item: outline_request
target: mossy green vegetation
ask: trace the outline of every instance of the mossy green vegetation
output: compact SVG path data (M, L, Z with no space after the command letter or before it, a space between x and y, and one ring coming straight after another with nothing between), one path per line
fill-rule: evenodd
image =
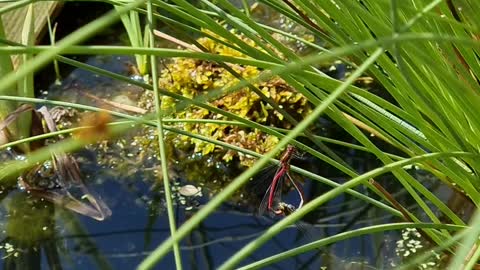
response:
M175 58L162 69L160 80L160 87L172 92L191 98L206 94L210 91L222 88L227 88L238 83L239 79L229 72L221 65L214 62L189 58ZM268 126L291 129L293 125L284 119L284 116L277 111L267 102L249 88L246 87L238 91L224 95L218 99L208 102L212 106L233 113L243 118ZM186 131L222 141L263 154L271 150L278 142L278 138L254 129L230 125L221 125L213 123L206 123L185 122L176 125ZM297 92L280 77L275 77L267 81L254 84L262 93L299 121L311 112L311 105L303 95ZM181 135L173 140L174 145L183 149L190 145L194 146L194 152L206 155L219 151L223 151L222 160L229 161L238 156L243 165L249 165L254 160L246 156L239 156L237 152L224 150L213 144L190 137ZM186 109L172 114L172 118L183 119L200 119L229 120L225 116L210 112L206 109L192 106ZM207 37L203 37L196 40L200 45L207 49L208 53L239 57L246 57L246 55L225 45ZM243 78L247 80L257 77L262 71L257 67L232 64L226 64ZM162 110L175 110L176 100L170 97L162 97ZM236 35L245 42L255 46L251 40L241 35Z

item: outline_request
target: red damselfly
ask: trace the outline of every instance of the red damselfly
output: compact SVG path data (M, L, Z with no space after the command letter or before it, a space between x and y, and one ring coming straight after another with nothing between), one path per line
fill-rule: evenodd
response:
M289 145L286 150L283 154L280 159L279 166L276 171L270 184L263 197L259 210L259 214L263 214L267 210L272 213L276 215L286 215L289 210L293 209L293 211L302 207L304 202L304 196L302 188L300 184L291 176L290 171L290 163L293 157L297 155L298 153L295 147ZM299 196L300 200L299 204L296 208L292 205L284 203L281 198L283 182L287 180L292 184ZM286 205L291 206L286 208Z

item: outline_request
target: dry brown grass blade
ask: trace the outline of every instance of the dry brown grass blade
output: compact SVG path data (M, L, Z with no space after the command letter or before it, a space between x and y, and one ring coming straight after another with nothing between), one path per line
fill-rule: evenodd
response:
M81 91L82 95L83 95L92 99L105 105L107 105L113 108L119 109L124 111L129 112L140 114L146 114L147 110L138 107L120 103L111 101L97 97L88 93Z
M3 130L13 123L19 116L21 114L25 112L33 110L33 108L31 105L27 104L23 104L14 111L9 114L8 115L4 120L0 122L0 130Z
M10 142L14 140L19 138L15 138L15 127L12 131L9 127L10 125L15 124L15 122L19 117L21 114L30 111L34 110L33 106L29 104L22 104L22 105L12 112L7 115L4 120L0 122L0 145ZM20 151L26 152L30 151L30 149L27 144L17 146L22 150Z
M162 32L158 30L153 30L154 35L158 37L162 38L180 46L193 51L200 52L202 51L197 47L194 45L187 43L172 36Z

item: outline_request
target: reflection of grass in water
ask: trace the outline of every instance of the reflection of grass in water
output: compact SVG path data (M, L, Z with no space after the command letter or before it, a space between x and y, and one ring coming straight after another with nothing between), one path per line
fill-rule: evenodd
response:
M70 235L82 236L74 239L77 248L82 251L87 255L92 257L92 259L99 269L113 269L108 260L104 256L102 251L97 247L97 243L89 237L90 232L86 230L78 219L78 217L67 211L60 210L58 215L64 227ZM69 261L74 262L75 260L67 249L65 254Z
M7 237L13 238L23 246L31 246L38 245L43 241L50 239L54 236L55 224L53 217L53 206L49 203L37 198L33 198L25 192L20 192L8 197L9 202L6 208L8 212L8 219L5 219L6 225L5 229Z
M5 201L4 199L5 209L7 212L2 221L6 224L2 230L5 236L0 245L0 250L3 250L4 254L2 258L3 264L7 269L14 268L40 268L41 262L42 252L49 257L48 264L50 267L54 268L60 265L60 259L57 248L54 242L56 231L54 216L54 208L52 204L43 200L33 197L25 192L12 193Z

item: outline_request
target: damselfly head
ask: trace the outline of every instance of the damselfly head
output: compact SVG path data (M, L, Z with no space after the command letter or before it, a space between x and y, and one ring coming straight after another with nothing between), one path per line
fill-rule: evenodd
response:
M294 156L296 155L297 151L295 147L291 145L288 145L287 148L283 154L280 159L280 161L282 164L283 165L287 165Z
M287 148L286 152L292 154L293 154L297 153L297 149L292 145L288 145Z

